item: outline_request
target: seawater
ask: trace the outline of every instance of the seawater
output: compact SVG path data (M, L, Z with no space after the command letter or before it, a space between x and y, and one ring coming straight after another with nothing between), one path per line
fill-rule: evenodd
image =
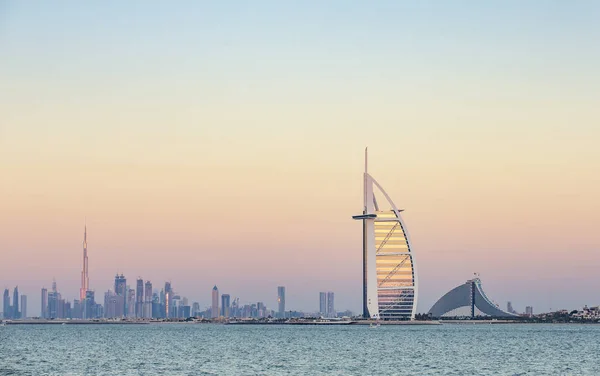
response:
M250 375L600 375L600 325L482 324L448 324L437 326L383 326L376 328L365 326L326 326L182 324L152 324L148 325L17 325L0 327L0 375Z

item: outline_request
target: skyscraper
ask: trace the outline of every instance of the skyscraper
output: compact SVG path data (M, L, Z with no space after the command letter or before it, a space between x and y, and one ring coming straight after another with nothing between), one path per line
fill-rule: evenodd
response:
M334 306L334 293L332 292L327 292L327 317L328 317L332 318L336 316L336 314Z
M136 306L135 313L137 318L141 318L145 316L143 314L144 292L144 283L142 279L138 278L137 282L136 291Z
M89 288L88 260L87 249L87 225L85 225L84 228L83 251L83 263L81 275L80 299L81 303L85 300L86 294Z
M11 317L14 319L18 319L20 318L19 305L19 296L18 287L17 285L14 289L13 294L13 307L11 310Z
M212 296L211 317L216 319L219 315L219 294L217 286L215 285L212 290Z
M25 295L21 295L21 312L20 314L22 319L26 319L27 317L27 296Z
M172 290L171 283L166 281L164 291L165 296L164 303L164 311L165 309L164 317L168 318L171 314L172 298Z
M230 295L228 294L222 294L221 299L221 316L228 318L230 315Z
M278 317L281 318L285 318L285 287L283 286L278 286L277 290L278 292L277 303L278 301Z
M90 290L86 291L86 297L83 303L82 302L83 308L82 318L90 319L99 317L98 316L98 314L95 299L95 292Z
M145 285L144 298L144 313L143 317L146 318L152 318L152 284L150 281L146 281Z
M48 292L46 288L42 288L41 291L41 318L45 318L44 319L48 318Z
M8 289L4 289L3 300L3 317L6 319L10 319L13 317L12 316L11 312L12 308L10 304L10 293Z
M53 286L53 291L49 292L48 295L48 307L47 314L48 312L47 318L51 319L58 318L58 314L59 294L56 290L56 284L54 281Z
M123 274L115 276L115 281L114 285L116 298L114 298L116 313L115 317L119 317L126 316L127 312L126 309L127 309L126 305L127 301L127 290L126 279ZM110 300L111 304L114 300Z
M363 222L363 316L368 318L400 320L405 319L414 319L416 311L418 294L417 275L413 252L407 231L399 210L379 183L368 173L367 150L365 149L364 193L363 213L352 218ZM376 192L380 196L380 200L376 199ZM389 209L384 208L385 204Z
M136 317L136 291L133 289L129 289L129 285L127 291L126 316L129 317Z
M321 316L326 317L327 315L327 296L326 292L320 292L319 295L319 312Z
M117 274L116 273L114 285L114 290L115 294L123 296L126 296L127 290L126 279L122 273L121 275Z

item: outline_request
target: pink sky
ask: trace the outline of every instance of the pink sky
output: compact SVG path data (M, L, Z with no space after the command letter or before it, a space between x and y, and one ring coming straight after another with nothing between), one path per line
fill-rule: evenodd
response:
M65 9L14 3L0 11L0 288L20 286L34 314L39 311L39 291L56 277L59 288L70 300L78 296L84 219L88 219L90 283L100 299L119 271L131 282L139 275L160 288L168 278L179 293L208 306L212 285L244 302L262 301L274 308L277 285L286 285L288 309L317 310L319 290L336 292L336 309L361 309L361 225L350 218L362 209L362 150L369 145L372 174L404 211L419 270L419 312L426 312L443 293L479 272L489 296L503 307L509 299L518 311L531 304L537 311L599 304L597 272L600 267L600 147L600 86L597 12L566 4L542 9L532 4L506 4L504 8L472 3L467 13L451 5L389 4L388 9L349 3L343 17L333 5L262 5L262 11L224 7L220 3L138 8L126 4L103 7L82 4Z

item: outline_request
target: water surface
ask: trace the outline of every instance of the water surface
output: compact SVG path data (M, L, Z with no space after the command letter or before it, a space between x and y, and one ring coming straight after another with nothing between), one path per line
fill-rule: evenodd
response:
M246 326L203 324L157 324L153 325L19 325L0 327L0 375L263 375L600 375L600 325L544 325L540 324L405 326L382 326L378 328L363 326L318 326L256 325Z

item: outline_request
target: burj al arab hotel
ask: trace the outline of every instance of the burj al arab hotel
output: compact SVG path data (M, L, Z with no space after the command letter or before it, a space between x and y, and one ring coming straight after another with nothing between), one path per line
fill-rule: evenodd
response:
M406 226L400 214L404 210L399 210L392 200L382 187L368 172L368 156L365 148L364 195L363 213L352 218L363 222L363 317L367 318L389 320L405 320L414 319L416 313L418 290L416 266L409 236ZM379 203L376 197L380 197Z

